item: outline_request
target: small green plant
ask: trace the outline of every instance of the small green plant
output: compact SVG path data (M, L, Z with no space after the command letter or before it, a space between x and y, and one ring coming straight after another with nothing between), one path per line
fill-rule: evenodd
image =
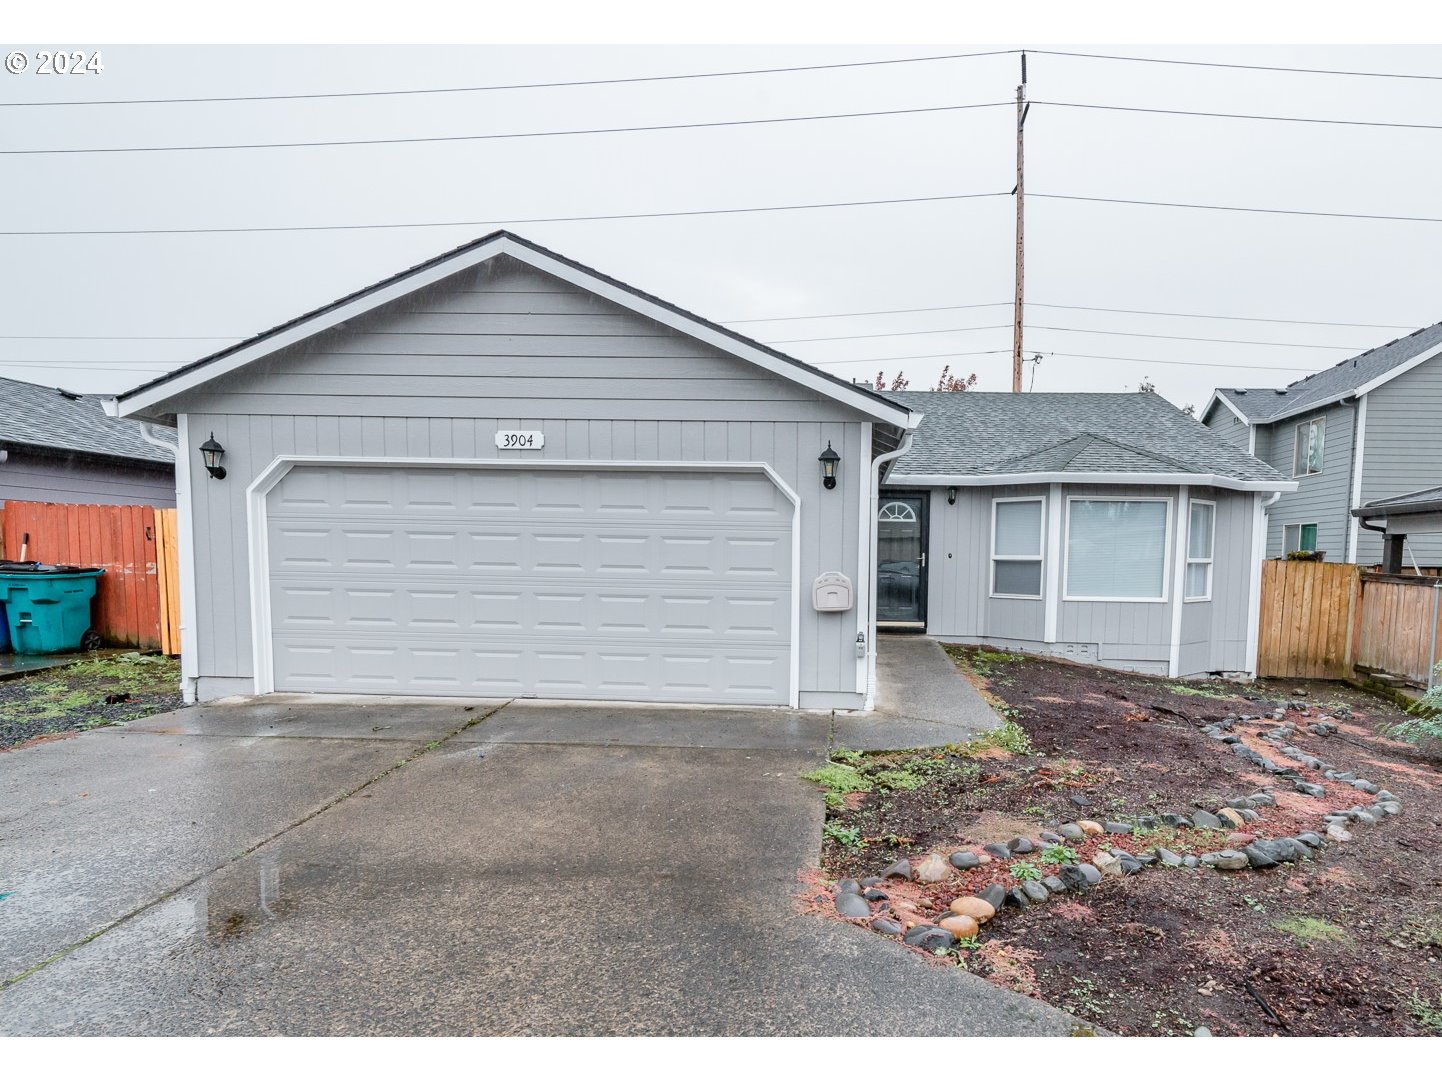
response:
M974 756L992 749L1001 749L1013 754L1022 755L1031 753L1032 748L1027 733L1014 720L1008 719L1003 724L980 735L964 744L958 744L948 748L953 753L968 757Z
M914 790L923 786L927 782L924 778L905 768L879 771L872 775L875 784L885 791L900 790Z
M1410 1011L1419 1024L1436 1034L1442 1035L1442 995L1435 1000L1415 992L1409 997L1408 1006Z
M1442 661L1433 668L1438 680L1410 709L1415 715L1405 720L1383 727L1382 734L1419 745L1442 741Z
M977 674L984 677L989 677L993 675L998 667L1002 665L1020 662L1024 658L1019 654L1013 654L980 649L971 655L969 662L972 669Z
M1034 864L1024 861L1019 861L1011 865L1010 872L1015 878L1022 881L1039 880L1042 876L1041 870Z
M1036 805L1029 805L1023 809L1023 814L1036 817L1046 817L1048 813L1046 808Z
M1264 904L1256 898L1245 895L1242 898L1243 902L1252 910L1259 913L1264 913L1266 909Z
M1273 922L1271 926L1275 929L1291 935L1301 941L1308 942L1333 942L1347 940L1347 932L1339 926L1317 918L1304 916L1290 916Z
M843 825L834 821L827 821L823 827L823 836L846 848L854 850L860 850L867 847L859 829Z
M850 793L872 791L873 782L853 766L844 763L832 762L813 771L801 775L802 779L815 783L826 789L826 804L831 807L838 807L844 805L844 796Z
M1070 864L1079 862L1079 856L1076 850L1069 846L1061 844L1052 844L1044 847L1040 853L1040 858L1044 864Z
M1175 683L1167 685L1167 689L1171 692L1178 695L1202 697L1214 699L1228 699L1234 695L1206 686Z
M829 757L833 761L853 765L858 765L864 761L865 756L862 752L842 747L838 747L832 751Z

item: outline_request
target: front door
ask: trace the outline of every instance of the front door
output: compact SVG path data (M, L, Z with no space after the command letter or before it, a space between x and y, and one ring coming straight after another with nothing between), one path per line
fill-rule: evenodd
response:
M891 495L883 493L880 500L877 524L878 579L877 590L877 621L924 623L926 618L927 500L926 495Z

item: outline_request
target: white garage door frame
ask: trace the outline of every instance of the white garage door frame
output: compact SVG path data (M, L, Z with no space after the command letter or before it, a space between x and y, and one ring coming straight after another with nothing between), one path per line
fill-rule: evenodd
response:
M295 466L354 467L390 466L400 468L464 469L507 471L581 471L761 473L792 503L791 542L791 603L788 700L790 708L799 708L800 618L802 593L800 575L801 500L797 492L767 463L720 461L637 461L550 459L541 460L509 459L420 458L395 456L329 456L283 455L276 457L246 488L254 690L256 695L273 694L275 687L268 537L268 494Z

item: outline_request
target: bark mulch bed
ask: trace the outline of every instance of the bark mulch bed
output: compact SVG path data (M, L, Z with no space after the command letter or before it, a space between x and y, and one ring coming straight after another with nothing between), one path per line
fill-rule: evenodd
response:
M0 682L0 751L17 748L25 744L142 718L181 707L178 662L162 657L134 653L97 657L60 668L44 669L21 677Z
M1257 716L1292 703L1285 720L1299 726L1287 743L1397 794L1403 813L1351 829L1352 841L1328 843L1309 860L1235 872L1155 867L1021 910L1007 908L943 958L985 978L1067 1009L1085 1022L1122 1034L1189 1034L1203 1025L1214 1035L1442 1035L1442 767L1438 755L1384 737L1378 730L1407 716L1389 703L1343 685L1292 681L1189 684L970 648L949 647L959 664L1010 721L999 733L961 749L862 756L840 753L823 845L823 875L830 880L875 876L893 862L1026 836L1069 822L1215 810L1231 798L1271 790L1277 805L1258 807L1259 819L1239 828L1261 839L1324 831L1323 813L1371 803L1374 797L1310 771L1303 778L1326 789L1322 797L1302 795L1199 730L1231 714ZM1008 888L1022 884L1010 871L1022 861L1049 875L1058 869L1035 853L958 872L935 884L888 880L886 913L904 922L928 922L943 915L949 901L995 882ZM1165 828L1132 836L1091 837L1072 845L1081 861L1112 845L1140 854L1159 844L1182 856L1228 848L1223 832ZM1278 722L1268 719L1234 727L1245 743L1280 764L1290 763L1258 735ZM1353 711L1330 736L1313 735L1305 724L1339 710ZM850 767L870 790L842 794Z

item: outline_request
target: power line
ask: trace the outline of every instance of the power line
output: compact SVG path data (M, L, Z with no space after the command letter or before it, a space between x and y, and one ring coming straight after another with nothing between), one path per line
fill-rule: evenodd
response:
M1442 125L1430 124L1290 116L1168 109L1146 107L1035 100L1031 104L1059 108L1112 111L1172 116L1203 117L1331 125L1430 130L1442 130Z
M74 101L0 102L0 107L49 107L309 100L447 94L651 83L889 66L1017 54L1021 50L1010 49L875 60L696 73L494 85L342 92L134 99L98 99Z
M0 230L0 236L119 235L167 235L320 232L354 230L497 226L670 218L887 205L916 204L999 197L1004 191L870 200L858 200L824 203L675 211L459 221L293 226L174 228L34 230Z
M1026 49L1030 54L1128 62L1228 69L1361 77L1435 81L1442 80L1442 75L1382 72L1266 65L1144 57L1039 49Z
M1029 196L1033 198L1132 205L1265 214L1423 223L1442 223L1442 218L1433 217L1318 211L1272 208L1264 208L1102 197L1028 192Z
M1095 359L1161 365L1212 368L1234 368L1261 371L1281 371L1285 372L1314 371L1314 367L1270 366L1242 363L1165 360L1150 358L1143 358L1041 351L1046 356L1054 356L1084 359Z
M125 147L48 148L0 149L0 155L51 155L214 151L444 143L552 137L685 130L896 116L930 114L996 107L1007 102L982 103L831 114L820 114L784 117L599 128L466 135L231 144L205 144Z
M1062 309L1110 313L1220 320L1391 330L1413 329L1410 324L1380 324L1207 314L1044 303L1027 301L1026 306L1030 308ZM1013 301L989 303L851 312L725 320L729 324L743 324L761 322L776 322L902 314L925 313L993 307L1011 307Z
M1206 337L1171 335L1043 325L1027 323L1025 329L1084 333L1227 344L1315 349L1359 350L1367 347L1360 347L1210 338ZM1013 324L1001 324L970 327L957 327L810 338L773 340L773 345L815 342L856 340L980 331L1009 328Z

